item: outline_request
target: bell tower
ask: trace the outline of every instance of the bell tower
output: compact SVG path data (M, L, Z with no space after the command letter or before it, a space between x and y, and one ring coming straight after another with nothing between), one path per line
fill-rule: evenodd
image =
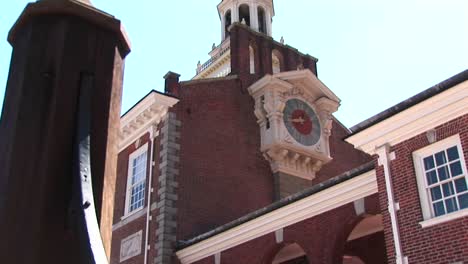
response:
M274 15L274 7L273 0L223 0L218 6L218 10L221 21L222 36L222 40L228 37L229 33L228 29L230 25L237 22L244 23L256 31L272 37L272 19Z

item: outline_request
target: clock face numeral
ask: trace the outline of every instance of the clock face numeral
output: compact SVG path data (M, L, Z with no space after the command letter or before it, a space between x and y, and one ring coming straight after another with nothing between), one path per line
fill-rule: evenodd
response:
M318 142L320 138L321 130L320 123L316 114L312 108L306 103L298 99L289 99L286 103L283 113L283 120L286 127L291 136L298 142L306 146L310 146L314 145Z

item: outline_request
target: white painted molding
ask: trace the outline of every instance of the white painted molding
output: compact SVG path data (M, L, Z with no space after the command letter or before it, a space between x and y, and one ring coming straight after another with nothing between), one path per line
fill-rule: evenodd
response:
M152 125L157 125L167 113L168 109L176 104L179 100L175 98L158 93L154 91L133 107L127 114L120 119L120 124L119 152L126 148L130 144L145 134Z
M273 77L294 84L295 86L306 85L306 91L314 92L321 91L317 95L316 93L312 93L309 95L314 96L315 100L322 98L320 97L325 97L337 103L337 107L341 101L335 94L308 69L303 69L305 70L300 70L283 72L273 75ZM311 87L315 87L315 89L311 89Z
M416 136L468 113L468 80L449 89L426 100L384 120L346 139L346 141L352 144L357 148L371 155L375 154L376 147L386 144L394 145Z
M466 217L468 217L468 209L464 209L464 210L459 211L442 216L423 221L419 223L422 228L425 228L444 223L454 220Z
M275 232L275 239L277 244L279 244L283 242L284 240L284 229L283 228L276 231Z
M403 252L399 230L397 211L399 210L399 205L394 196L392 178L390 164L391 160L395 159L395 155L394 152L390 153L390 145L385 144L376 149L376 152L379 158L379 166L383 166L386 187L386 191L388 200L388 210L390 217L393 239L395 250L395 256L397 264L405 264L406 259Z
M214 255L215 260L215 264L221 264L221 253L219 252Z
M229 249L267 234L321 214L339 207L353 202L356 200L369 196L378 192L375 169L373 170L305 198L271 212L219 234L198 243L176 252L177 255L182 264L189 264Z
M354 204L355 212L357 216L361 215L365 213L365 200L366 199L362 198L353 202L355 203Z

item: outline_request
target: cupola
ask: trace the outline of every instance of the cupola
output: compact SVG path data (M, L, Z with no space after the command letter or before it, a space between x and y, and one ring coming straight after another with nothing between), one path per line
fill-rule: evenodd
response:
M229 33L228 29L231 24L238 22L246 25L258 32L271 36L272 34L272 18L274 15L274 7L273 0L223 0L218 6L218 10L221 21L222 31L222 40L228 37Z

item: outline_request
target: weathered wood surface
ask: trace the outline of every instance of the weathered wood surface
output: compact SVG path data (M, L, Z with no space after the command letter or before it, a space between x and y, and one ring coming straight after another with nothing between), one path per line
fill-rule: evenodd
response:
M78 121L79 97L83 76L92 76L90 95L89 141L90 145L93 196L96 215L107 256L110 250L118 136L122 90L124 57L129 53L129 47L119 21L86 5L72 1L57 1L45 0L28 5L10 34L9 38L13 51L0 127L0 232L3 238L0 243L0 259L2 263L91 263L84 253L87 249L73 225L73 220L70 213L73 194L73 164Z

